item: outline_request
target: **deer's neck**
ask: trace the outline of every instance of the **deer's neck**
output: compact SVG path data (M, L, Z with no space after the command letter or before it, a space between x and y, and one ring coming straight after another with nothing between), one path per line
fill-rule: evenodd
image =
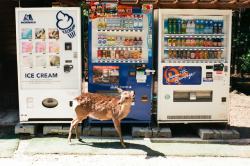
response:
M130 111L131 105L132 102L128 102L121 105L121 113L125 116L127 116L128 115Z

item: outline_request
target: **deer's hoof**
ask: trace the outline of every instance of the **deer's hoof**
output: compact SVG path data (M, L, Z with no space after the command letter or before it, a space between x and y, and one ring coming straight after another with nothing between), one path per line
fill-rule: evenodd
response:
M124 149L128 148L124 145L122 145Z

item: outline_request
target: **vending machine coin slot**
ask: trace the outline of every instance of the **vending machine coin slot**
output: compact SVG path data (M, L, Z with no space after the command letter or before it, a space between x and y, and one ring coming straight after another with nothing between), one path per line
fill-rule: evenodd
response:
M228 66L224 66L224 72L228 72Z
M213 66L206 66L206 69L213 69Z
M70 72L73 68L73 65L64 65L64 72L66 73Z
M72 43L70 42L65 42L65 50L68 51L72 50Z
M143 102L147 102L148 100L148 96L146 95L142 95L141 98L142 103Z
M74 106L73 105L73 101L70 101L69 104L70 107Z
M65 63L72 63L72 60L65 60Z

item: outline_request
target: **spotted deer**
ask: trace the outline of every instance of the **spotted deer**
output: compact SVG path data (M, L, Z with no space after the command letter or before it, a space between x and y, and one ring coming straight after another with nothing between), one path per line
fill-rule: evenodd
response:
M77 137L80 142L81 138L79 137L78 130L78 123L87 118L88 116L99 120L113 120L114 125L119 135L121 144L125 149L126 147L123 140L121 129L121 125L120 123L122 119L123 119L129 114L131 106L132 101L135 96L134 91L123 91L122 89L118 88L118 92L120 93L121 97L121 98L102 95L98 94L90 93L84 93L74 99L77 101L77 105L75 107L76 118L72 120L69 132L68 141L70 145L71 143L71 137L73 128L75 128L76 137Z

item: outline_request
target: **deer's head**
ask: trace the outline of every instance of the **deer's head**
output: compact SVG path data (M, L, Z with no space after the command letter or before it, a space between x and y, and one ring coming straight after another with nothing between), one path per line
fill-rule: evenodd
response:
M120 93L121 97L119 101L118 100L118 105L120 105L127 102L127 103L131 103L133 99L135 96L135 95L134 91L123 91L122 89L118 88L118 92Z

